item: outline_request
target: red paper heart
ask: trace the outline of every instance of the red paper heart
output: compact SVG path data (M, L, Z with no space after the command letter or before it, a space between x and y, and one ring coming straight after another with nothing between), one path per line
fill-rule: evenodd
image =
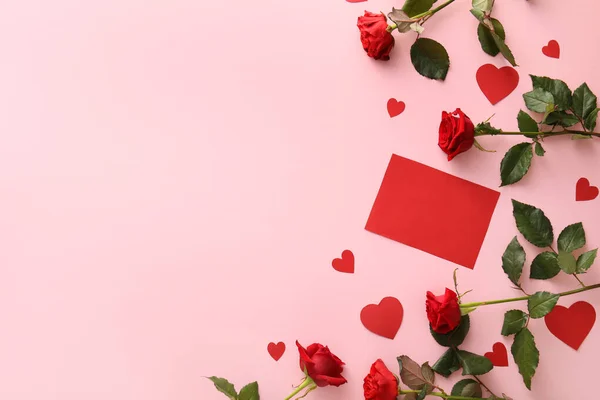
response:
M366 0L346 0L347 2L352 3L358 3L368 1Z
M272 358L276 361L277 361L281 358L284 353L286 349L285 343L281 342L276 343L270 342L267 347L267 349Z
M508 359L507 350L504 344L500 342L498 342L493 345L493 351L485 353L484 356L490 360L494 366L501 367L508 367Z
M482 65L477 71L476 76L477 82L481 90L493 106L494 105L506 97L517 87L519 80L519 74L515 69L509 66L506 66L499 69L491 64Z
M556 58L558 59L560 55L560 47L557 41L555 40L550 40L546 46L543 46L542 51L543 54L549 57Z
M590 304L584 301L580 301L573 304L568 308L559 305L555 306L551 312L545 316L545 323L550 332L560 340L577 351L591 330L596 320L596 313L594 307Z
M589 180L583 177L578 180L576 187L576 201L586 201L595 199L599 194L599 188L595 186L590 185Z
M361 321L366 329L376 334L390 339L394 339L401 325L403 318L403 308L399 300L393 297L384 297L378 305L370 304L364 307L361 312L360 317Z
M354 261L355 261L353 253L349 250L344 250L341 255L341 258L335 258L332 262L332 267L336 270L340 272L347 273L354 273Z
M392 118L401 114L405 109L405 103L401 101L397 101L396 99L392 98L390 98L387 103L387 109L389 114Z

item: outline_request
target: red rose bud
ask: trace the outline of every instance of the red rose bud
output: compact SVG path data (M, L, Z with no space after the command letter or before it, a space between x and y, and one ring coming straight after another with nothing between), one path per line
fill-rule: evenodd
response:
M369 374L365 377L363 386L364 390L364 396L366 400L395 400L398 395L398 383L394 375L388 369L382 360L378 358L372 365Z
M345 378L341 375L344 363L327 348L329 347L316 343L312 344L305 349L296 341L299 352L300 360L300 369L306 372L310 378L314 381L316 385L320 387L332 385L333 386L339 386L347 382Z
M426 308L427 316L433 331L440 334L446 334L452 331L460 324L461 318L461 313L456 293L446 288L445 294L441 296L436 296L431 292L427 292Z
M366 11L365 12L364 16L358 17L358 23L357 25L360 31L360 36L363 47L369 56L377 60L389 60L389 55L394 46L395 42L393 35L388 30L387 18L381 13L377 14Z
M470 149L474 143L474 136L475 132L474 125L470 119L458 107L453 113L442 112L442 120L439 129L439 146L448 156L448 161L452 160L455 156Z

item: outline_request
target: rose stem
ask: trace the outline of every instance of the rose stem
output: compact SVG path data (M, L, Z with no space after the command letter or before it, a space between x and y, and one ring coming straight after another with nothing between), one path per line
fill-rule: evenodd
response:
M483 398L457 396L449 395L443 393L437 392L432 392L427 395L430 396L434 396L449 400L488 400ZM400 390L398 395L414 393L417 394L421 392L418 390Z
M527 300L532 296L521 296L523 297L510 298L506 299L494 300L480 302L466 303L460 304L460 308L469 308L482 306L487 305L497 304ZM600 288L600 283L568 291L559 293L557 294L561 297L570 295L590 290L597 288Z
M499 133L476 133L475 135L476 137L490 135L490 136L503 135L533 135L545 137L550 137L563 135L574 134L578 134L590 136L599 137L600 139L600 133L574 130L565 130L558 132L508 132L502 131Z
M310 385L313 384L314 386L314 381L309 377L307 376L303 382L288 396L283 400L289 400L299 393L304 389Z

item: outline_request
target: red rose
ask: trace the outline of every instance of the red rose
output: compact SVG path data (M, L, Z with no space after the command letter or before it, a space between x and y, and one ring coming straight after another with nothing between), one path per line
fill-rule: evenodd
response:
M461 318L461 313L456 293L446 288L445 294L441 296L436 296L431 292L427 292L426 308L427 316L433 331L440 334L446 334L452 331L460 324Z
M369 374L365 377L363 386L364 390L364 396L366 400L395 400L398 395L398 383L394 375L388 369L382 360L378 358L372 365Z
M335 386L339 386L347 382L345 378L341 375L344 363L328 349L328 347L317 343L311 344L306 350L296 341L299 352L300 360L300 367L303 372L306 370L309 377L314 381L317 386L321 387L330 385Z
M458 108L452 113L442 112L442 120L439 129L439 146L448 156L448 161L452 160L455 156L470 149L474 143L474 138L475 130L472 121Z
M361 34L360 38L364 49L367 52L368 56L378 60L389 60L389 55L394 46L395 41L393 35L388 30L387 18L382 14L377 14L366 11L365 12L364 16L358 17L358 23L357 25Z

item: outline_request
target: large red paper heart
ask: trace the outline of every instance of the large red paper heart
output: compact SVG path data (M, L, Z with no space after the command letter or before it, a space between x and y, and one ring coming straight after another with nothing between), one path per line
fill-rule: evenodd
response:
M481 90L490 102L493 105L508 96L517 87L519 80L519 74L515 69L509 66L506 66L499 69L491 64L485 64L480 67L476 74L476 80Z
M546 46L543 46L542 51L543 54L549 57L556 58L558 59L560 55L560 47L557 41L555 40L550 40Z
M387 103L387 109L389 114L392 118L396 116L401 114L405 109L405 103L401 101L397 101L396 99L392 98L390 98Z
M362 310L360 316L361 321L368 330L376 334L390 339L394 339L401 325L403 318L403 308L399 300L393 297L384 297L378 305L372 304L365 306Z
M336 270L340 272L349 273L354 273L354 263L355 261L353 253L349 250L344 250L342 253L341 258L337 258L332 261L332 267Z
M576 187L576 201L586 201L595 199L599 194L599 188L595 186L590 185L589 180L583 177L578 180Z
M596 320L596 313L594 307L590 304L584 301L580 301L573 304L568 308L559 305L555 306L551 312L545 316L545 323L550 332L560 340L577 351L591 330Z
M276 343L270 342L267 347L267 349L272 358L276 361L277 361L281 358L284 353L286 349L285 343L281 342Z
M494 366L501 367L508 367L508 359L507 350L504 344L500 342L496 342L493 346L492 352L488 352L483 355L490 360Z

